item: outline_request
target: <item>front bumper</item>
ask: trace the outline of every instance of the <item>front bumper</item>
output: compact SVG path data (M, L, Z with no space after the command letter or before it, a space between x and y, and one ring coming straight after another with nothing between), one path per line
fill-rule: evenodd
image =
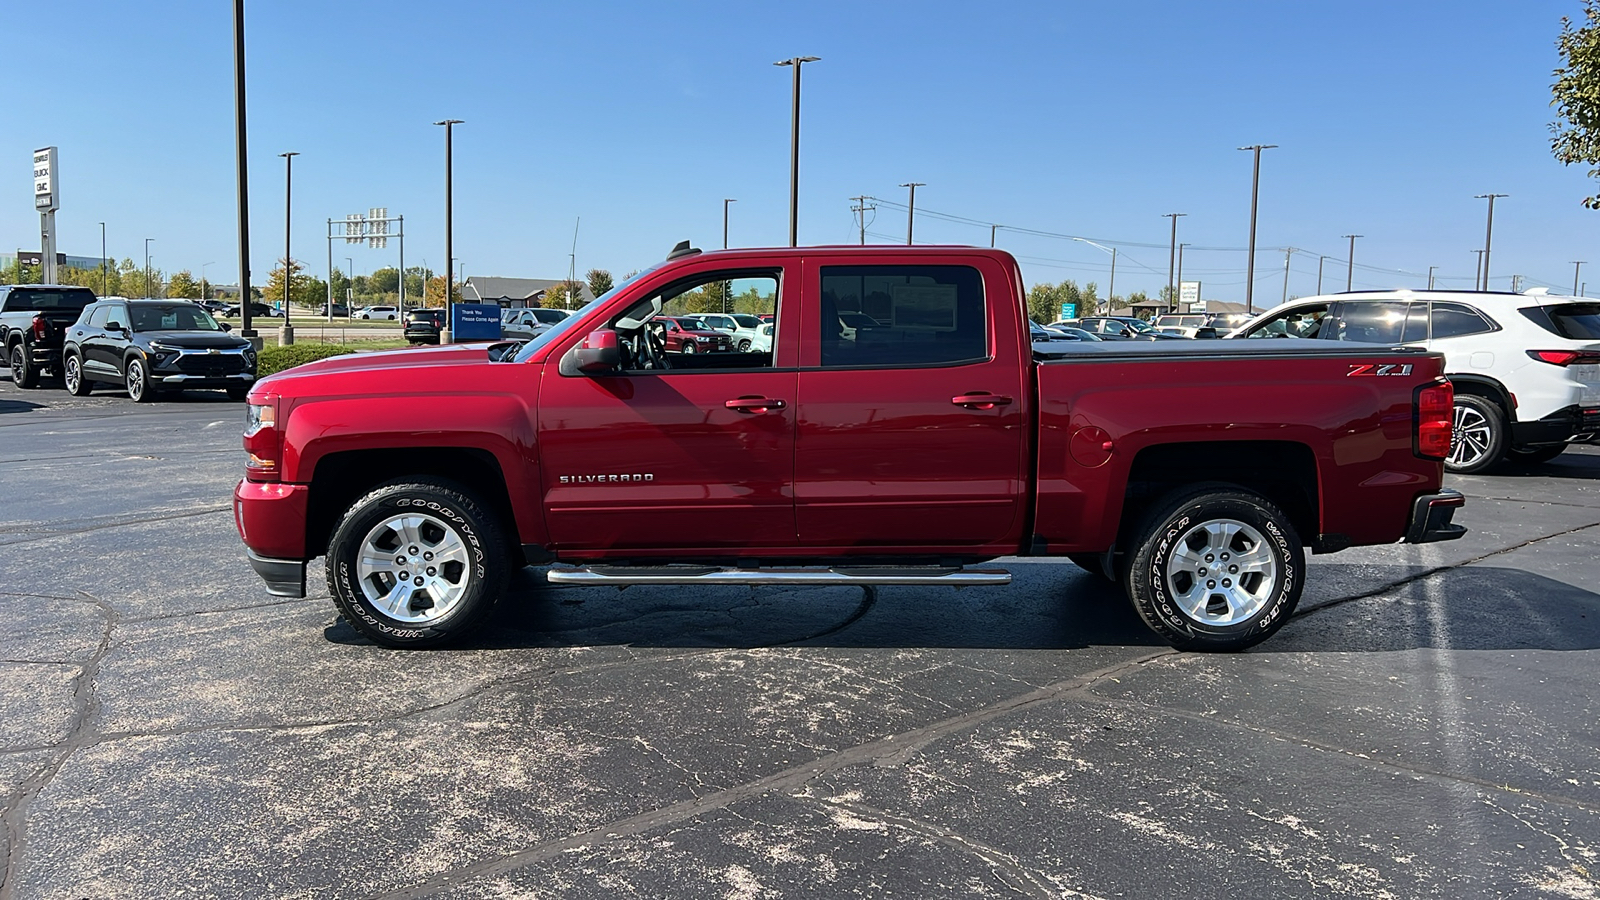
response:
M247 387L254 383L256 376L250 373L238 373L233 375L212 376L193 374L182 374L160 375L157 380L166 385L201 388L232 387Z
M1415 499L1410 523L1404 540L1408 543L1424 543L1459 539L1467 532L1466 527L1452 523L1454 512L1464 506L1464 495L1452 489L1441 489L1438 493L1421 495Z

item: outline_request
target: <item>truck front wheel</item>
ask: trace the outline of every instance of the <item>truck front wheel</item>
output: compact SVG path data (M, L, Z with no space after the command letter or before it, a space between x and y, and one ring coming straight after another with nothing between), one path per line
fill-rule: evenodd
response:
M407 479L382 485L351 505L331 537L327 555L327 584L338 608L353 627L381 645L400 648L430 647L458 639L484 623L503 589L511 567L499 522L469 492L445 480Z
M1129 599L1145 623L1176 649L1223 652L1241 651L1270 637L1289 620L1303 589L1304 551L1288 516L1262 496L1240 489L1212 484L1173 498L1148 518L1138 537L1124 581Z

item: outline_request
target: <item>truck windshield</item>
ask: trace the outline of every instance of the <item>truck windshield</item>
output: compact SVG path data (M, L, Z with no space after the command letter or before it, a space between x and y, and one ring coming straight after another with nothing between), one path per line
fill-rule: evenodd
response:
M30 310L35 311L60 309L81 311L87 305L95 301L95 297L91 291L79 289L77 290L16 290L11 293L5 304L6 311Z
M509 361L523 363L536 352L573 328L593 310L610 301L612 297L625 288L663 265L664 261L648 267L623 280L611 289L579 309L571 312L561 321L523 345Z

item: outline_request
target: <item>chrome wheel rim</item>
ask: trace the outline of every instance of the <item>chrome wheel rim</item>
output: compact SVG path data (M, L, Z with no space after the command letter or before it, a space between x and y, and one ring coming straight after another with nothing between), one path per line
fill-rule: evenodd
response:
M1453 411L1453 421L1452 438L1449 462L1456 467L1470 466L1482 460L1492 444L1492 429L1487 417L1472 407L1457 405Z
M138 360L133 360L128 363L126 380L128 393L135 400L141 399L144 391L144 377L142 365Z
M373 526L362 540L357 568L360 588L368 602L379 612L397 622L415 624L438 620L452 611L461 602L472 581L468 546L453 526L429 514L409 513L390 517Z
M1164 578L1172 599L1187 617L1200 624L1215 626L1229 626L1248 620L1268 604L1279 580L1279 565L1260 531L1246 523L1231 519L1213 519L1193 526L1174 544L1166 559Z
M10 358L10 366L14 380L19 380L21 372L25 364L24 351L20 345L13 349Z
M67 388L70 393L78 393L81 374L78 359L74 356L69 356L65 362L63 377Z

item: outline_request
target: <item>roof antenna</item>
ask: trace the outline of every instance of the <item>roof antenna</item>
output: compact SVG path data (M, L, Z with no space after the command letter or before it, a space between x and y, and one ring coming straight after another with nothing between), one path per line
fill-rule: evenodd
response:
M668 260L694 255L702 252L700 249L692 247L690 240L684 240L677 243L667 257Z

